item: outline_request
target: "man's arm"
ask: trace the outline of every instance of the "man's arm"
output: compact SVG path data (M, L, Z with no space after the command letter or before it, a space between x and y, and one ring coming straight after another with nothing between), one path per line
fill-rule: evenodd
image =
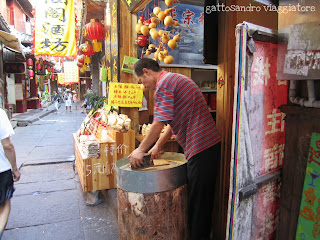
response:
M21 174L18 168L17 167L16 160L16 156L14 146L10 139L10 137L9 137L2 140L1 139L1 143L3 147L4 152L12 167L12 171L14 179L14 181L18 181L20 178Z
M135 168L137 167L141 167L142 165L142 159L144 155L144 154L157 139L158 139L164 124L163 122L153 122L148 133L144 139L140 144L138 148L133 151L128 157L130 160L131 165Z
M164 145L172 135L172 132L171 127L169 124L166 128L164 133L163 133L155 144L149 152L148 152L151 156L151 160L158 158L161 155L159 154L161 150Z

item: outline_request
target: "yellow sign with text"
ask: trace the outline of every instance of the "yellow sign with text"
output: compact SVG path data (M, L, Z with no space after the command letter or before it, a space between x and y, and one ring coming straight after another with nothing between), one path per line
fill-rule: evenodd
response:
M142 86L140 84L120 83L110 82L109 88L108 101L108 105L112 106L127 107L141 107L142 105L143 96L143 92L140 86Z
M72 56L77 55L75 28L75 18L74 1L66 0L61 0L59 1L37 1L36 9L35 26L35 55L42 55L65 56Z

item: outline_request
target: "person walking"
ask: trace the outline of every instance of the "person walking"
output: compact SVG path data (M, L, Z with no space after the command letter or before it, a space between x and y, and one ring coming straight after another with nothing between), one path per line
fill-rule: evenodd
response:
M53 92L54 94L53 98L54 102L54 105L56 109L56 113L59 113L59 105L61 97L60 94L55 91Z
M72 94L70 89L67 89L66 92L67 92L66 96L66 100L65 104L66 108L66 112L68 111L68 107L69 107L69 111L71 112L72 102Z
M11 141L10 136L14 134L11 124L4 110L0 108L0 137L2 148L0 148L0 239L1 239L6 226L10 211L11 207L10 199L12 198L14 190L14 181L19 181L21 174L17 166L16 160L16 156L14 146Z
M73 96L72 97L75 108L75 110L77 110L78 96L75 90L73 92L72 90Z
M159 157L161 149L167 140L173 135L183 149L187 160L188 192L188 214L189 240L210 240L213 206L215 181L219 166L218 153L221 136L210 113L203 95L199 88L192 79L180 74L166 72L162 70L157 62L151 59L147 59L140 59L134 66L134 76L149 90L155 90L154 119L149 132L137 148L128 157L133 168L142 166L142 160L146 150L151 156L151 160ZM161 131L166 123L169 124L165 132L159 137ZM148 151L154 142L156 144Z

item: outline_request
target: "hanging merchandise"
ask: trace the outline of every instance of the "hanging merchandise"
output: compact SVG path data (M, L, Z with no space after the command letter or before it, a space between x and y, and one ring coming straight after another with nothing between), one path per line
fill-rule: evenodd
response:
M91 58L89 57L95 54L95 53L93 49L92 44L88 41L84 42L86 43L80 45L79 48L81 53L85 55L84 62L86 64L90 64L91 62Z
M101 52L102 50L102 45L101 40L104 40L105 38L105 32L104 25L98 21L94 19L91 19L90 23L86 24L86 28L87 38L91 39L92 41L93 48L94 52Z
M66 56L73 56L77 55L76 38L76 25L75 20L74 1L37 1L35 12L35 38L34 51L35 55L43 55Z

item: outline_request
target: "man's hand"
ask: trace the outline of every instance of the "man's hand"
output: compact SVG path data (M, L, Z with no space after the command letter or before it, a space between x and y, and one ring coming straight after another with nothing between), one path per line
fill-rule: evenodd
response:
M14 182L19 181L21 175L21 171L20 173L19 169L15 168L17 169L12 169L13 178Z
M160 147L159 148L157 144L155 144L148 152L149 155L151 155L151 161L160 157L163 153L163 152Z
M143 150L142 152L139 148L135 149L128 157L130 159L130 163L132 167L133 168L137 168L143 166L143 161L142 161L144 154Z

